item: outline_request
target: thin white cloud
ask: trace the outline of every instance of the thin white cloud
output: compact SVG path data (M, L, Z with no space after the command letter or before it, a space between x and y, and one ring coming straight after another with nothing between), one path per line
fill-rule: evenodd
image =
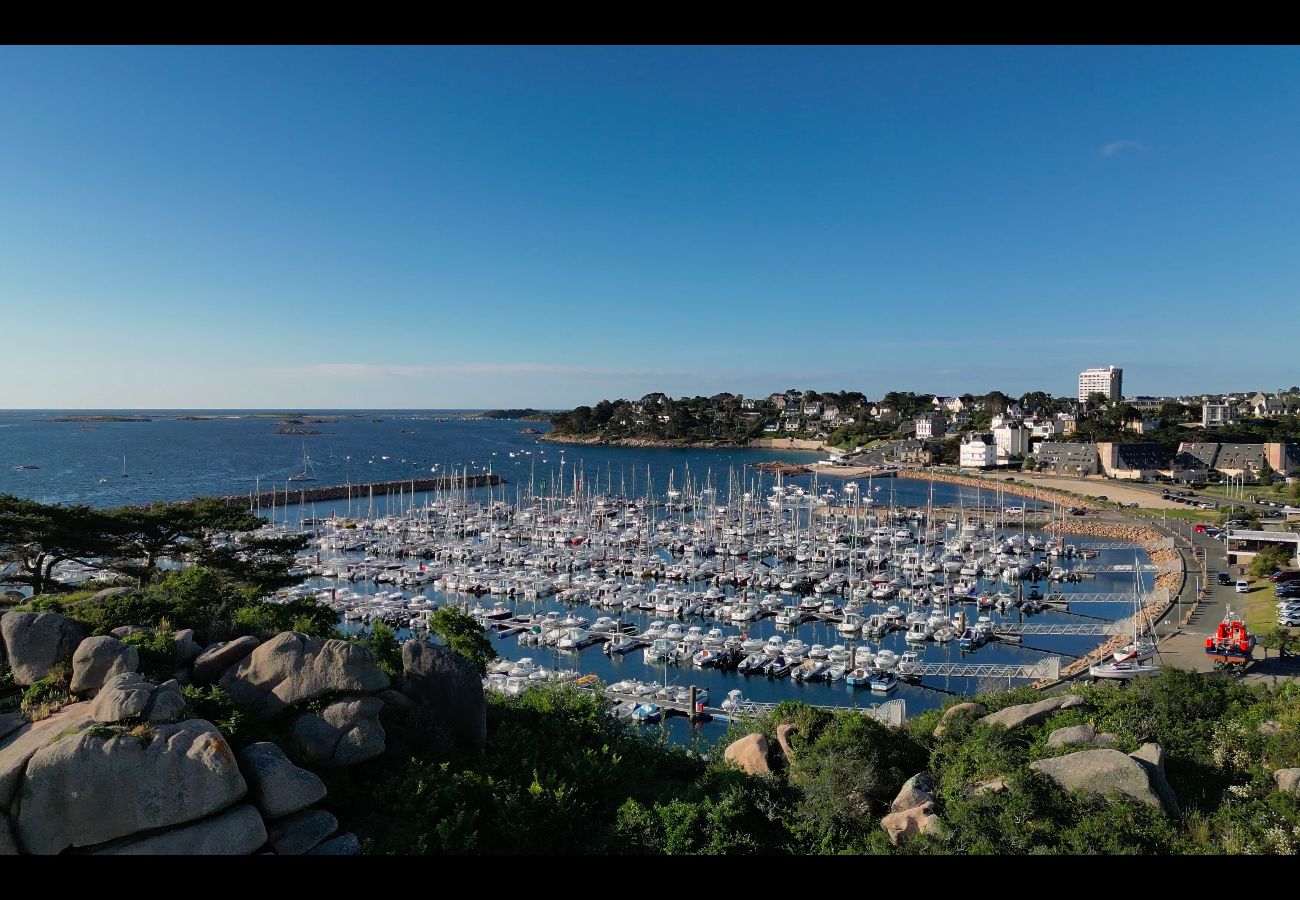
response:
M1103 157L1112 157L1118 155L1127 151L1132 152L1141 153L1146 152L1148 148L1142 143L1138 141L1125 139L1111 142L1101 147L1099 151Z
M257 369L261 374L283 377L360 378L419 378L467 375L492 377L627 378L653 378L712 377L731 375L736 373L706 372L696 370L617 368L526 362L501 363L491 362L472 362L468 363L416 366L356 363L322 363L297 367L273 367Z

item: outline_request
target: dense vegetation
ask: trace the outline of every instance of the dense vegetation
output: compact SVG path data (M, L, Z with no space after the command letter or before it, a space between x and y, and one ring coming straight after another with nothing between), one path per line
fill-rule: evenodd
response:
M291 571L295 553L306 546L306 537L270 538L255 533L265 522L256 516L209 502L159 504L103 510L82 506L57 506L0 494L0 558L11 565L4 582L31 586L35 598L20 608L58 612L88 624L99 635L125 625L194 629L201 644L247 635L266 637L291 629L315 635L331 635L338 618L330 608L311 599L269 604L262 599L271 591L300 581ZM71 560L100 567L134 588L92 600L93 590L75 590L59 582L54 570L58 563ZM160 567L167 560L185 560L189 565L181 569Z
M776 416L776 407L764 400L761 408L743 410L740 399L730 394L721 394L714 397L683 397L675 400L659 393L647 395L639 401L619 400L602 400L593 407L579 406L570 411L552 416L553 434L574 437L595 437L610 441L632 439L743 444L762 435L763 416Z
M700 755L666 744L657 728L636 729L611 719L595 697L572 688L536 689L517 699L489 698L487 751L480 756L453 750L389 756L350 771L330 793L371 852L404 853L1087 853L1292 852L1300 843L1300 799L1276 790L1271 770L1300 765L1300 688L1290 684L1274 690L1168 668L1161 677L1121 687L1111 684L1082 688L1089 706L1060 711L1043 724L1009 731L955 716L943 740L930 736L940 711L923 714L895 731L862 716L785 703L753 727L774 738L777 723L794 722L795 762L772 777L748 777L724 762L722 750L741 728ZM1175 818L1137 802L1066 793L1027 766L1032 760L1077 750L1046 748L1046 736L1058 727L1084 722L1113 733L1122 752L1152 740L1165 748L1167 777L1183 808ZM894 849L879 824L903 781L923 769L933 774L942 834L922 835ZM984 700L992 708L1036 700L1042 696L1026 688ZM995 776L1006 780L1008 791L976 794L972 785Z
M793 390L749 400L729 393L673 399L662 393L651 393L638 400L608 400L551 416L555 436L615 442L632 439L708 444L743 444L759 436L782 436L820 439L832 446L847 450L877 441L909 436L916 417L936 410L933 394L891 390L876 402L855 391L824 392ZM941 464L956 464L960 433L989 431L993 418L1014 406L1025 416L1049 417L1063 412L1076 415L1077 429L1070 441L1157 442L1172 455L1183 441L1211 441L1227 443L1300 442L1300 394L1287 395L1288 414L1270 419L1249 419L1236 426L1206 430L1199 427L1201 407L1167 400L1158 410L1141 411L1127 402L1111 403L1098 393L1082 404L1072 397L1056 397L1041 391L1026 392L1017 397L995 390L981 395L961 394L963 419L951 426L951 437L932 440L930 448ZM1156 426L1140 435L1129 426L1145 421Z
M159 503L102 510L83 505L47 504L0 493L0 563L9 564L3 582L30 586L36 595L65 590L55 574L55 567L67 561L96 566L121 577L124 581L144 585L157 577L161 561L186 559L233 576L264 593L298 581L288 571L295 553L306 547L306 537L270 538L253 533L265 524L261 517L205 499L188 503ZM219 540L223 534L244 532L234 541Z
M510 419L547 420L551 415L541 410L530 408L512 408L506 409L487 410L479 415L483 418L496 419Z

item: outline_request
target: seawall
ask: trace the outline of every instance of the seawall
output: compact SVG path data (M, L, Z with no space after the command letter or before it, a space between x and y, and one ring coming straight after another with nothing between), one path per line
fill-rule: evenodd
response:
M291 485L287 491L288 503L311 502L364 497L375 495L380 496L389 494L440 491L452 489L478 488L505 483L505 479L495 473L486 475L446 476L369 483L334 485L296 488ZM210 498L230 507L247 507L250 503L269 508L273 500L278 503L285 502L286 490L266 491L266 492Z

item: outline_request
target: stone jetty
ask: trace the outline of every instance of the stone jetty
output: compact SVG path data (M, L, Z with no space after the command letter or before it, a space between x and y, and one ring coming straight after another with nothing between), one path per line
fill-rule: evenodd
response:
M505 479L495 474L481 474L409 479L396 481L299 487L290 486L286 489L212 498L228 507L246 507L252 504L269 507L273 500L277 503L285 502L286 495L290 503L302 502L306 503L333 500L403 493L455 490L493 486L506 483Z

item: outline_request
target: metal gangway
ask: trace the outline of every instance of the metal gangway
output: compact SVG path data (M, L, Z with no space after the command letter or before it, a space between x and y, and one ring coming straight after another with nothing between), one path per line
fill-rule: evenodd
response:
M1060 677L1061 656L1049 656L1030 664L955 664L951 663L931 664L918 663L909 670L909 675L977 678L998 678L1040 680L1045 679L1054 680Z
M1023 636L1046 635L1077 636L1105 636L1132 632L1132 617L1114 622L1060 624L1025 624L1005 623L994 626L994 635L1018 635Z
M1043 595L1041 599L1048 603L1100 603L1133 602L1133 592L1092 593L1082 593L1051 593ZM1168 589L1161 588L1143 596L1143 606L1168 602Z

